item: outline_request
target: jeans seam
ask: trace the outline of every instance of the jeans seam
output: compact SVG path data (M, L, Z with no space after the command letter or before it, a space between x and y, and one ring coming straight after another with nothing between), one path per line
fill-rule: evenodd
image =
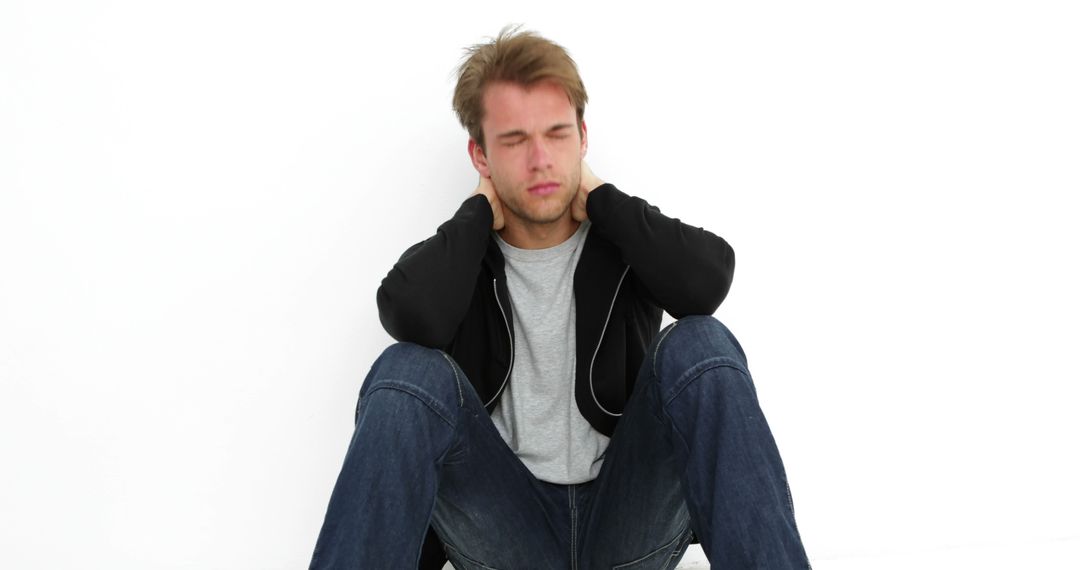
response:
M670 540L642 556L634 560L615 565L613 569L628 567L638 564L673 546L678 546L690 531L689 520L686 525ZM668 558L669 564L671 556L677 553L678 549L670 554Z
M667 337L675 327L679 325L680 321L676 321L662 331L654 349L651 360L651 366L654 378L659 378L659 375L656 369L656 365L657 357L663 344Z
M576 522L575 493L575 485L569 485L568 488L569 512L570 518L570 557L572 570L577 570L578 564L576 553Z
M672 392L664 397L663 402L664 409L687 388L701 376L707 372L720 368L731 368L745 377L749 378L748 372L740 365L727 357L713 357L700 362L689 369L678 379L672 385Z
M452 359L451 357L444 352L440 351L440 353L450 366L450 367L454 374L456 386L459 397L459 405L464 407L464 399L461 380L456 363Z
M668 565L664 570L668 570L676 568L679 561L685 553L693 537L692 528L688 521L686 529L683 533L676 547L671 553L669 557Z
M370 398L372 394L380 390L394 390L411 396L438 416L451 429L455 429L455 422L451 421L440 409L430 402L435 399L431 395L408 384L391 381L384 381L372 386L367 392L366 398Z
M491 570L498 570L493 567L474 559L467 555L458 548L444 541L444 549L452 550L456 555L469 563L484 569Z

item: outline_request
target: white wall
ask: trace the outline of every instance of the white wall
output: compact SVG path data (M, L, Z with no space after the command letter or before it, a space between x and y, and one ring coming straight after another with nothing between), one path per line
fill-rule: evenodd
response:
M462 132L450 110L451 74L464 46L494 34L507 22L522 22L570 48L589 87L590 163L600 176L730 240L739 255L735 285L718 314L740 335L788 468L804 539L814 560L1080 536L1077 453L1079 233L1074 196L1080 188L1080 36L1073 2L747 2L704 10L678 0L631 11L620 3L444 3L427 6L225 0L165 3L6 0L0 7L0 566L7 568L297 568L306 566L350 432L355 395L367 367L388 341L378 322L373 294L400 250L429 234L475 186Z

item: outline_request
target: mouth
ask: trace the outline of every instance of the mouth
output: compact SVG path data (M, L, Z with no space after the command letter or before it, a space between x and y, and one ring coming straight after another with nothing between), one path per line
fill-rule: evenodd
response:
M558 190L559 184L555 182L544 182L529 187L528 191L531 195L538 196L546 196L551 194Z

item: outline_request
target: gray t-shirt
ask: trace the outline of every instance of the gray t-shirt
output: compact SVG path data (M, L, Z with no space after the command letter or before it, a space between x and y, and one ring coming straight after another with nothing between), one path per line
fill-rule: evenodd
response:
M576 311L573 290L574 273L589 226L587 220L568 240L554 247L537 250L516 249L499 238L498 243L504 255L507 280L514 320L514 363L510 379L492 416L496 427L508 445L537 479L558 484L573 484L592 480L597 476L609 438L596 431L580 413L574 395L576 360Z

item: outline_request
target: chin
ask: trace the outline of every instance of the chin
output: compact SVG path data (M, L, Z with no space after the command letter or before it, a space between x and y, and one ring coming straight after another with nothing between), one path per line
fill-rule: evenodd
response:
M571 215L569 206L556 211L539 208L510 208L514 217L528 224L536 224L543 225L556 223L562 220L563 218Z
M557 204L544 204L540 207L532 208L525 208L524 213L528 215L522 217L534 223L555 223L571 215L571 210L572 200L561 201Z
M550 214L546 216L536 216L529 219L532 223L541 224L555 224L567 219L571 218L571 213L569 208L568 208L561 212L556 214Z

